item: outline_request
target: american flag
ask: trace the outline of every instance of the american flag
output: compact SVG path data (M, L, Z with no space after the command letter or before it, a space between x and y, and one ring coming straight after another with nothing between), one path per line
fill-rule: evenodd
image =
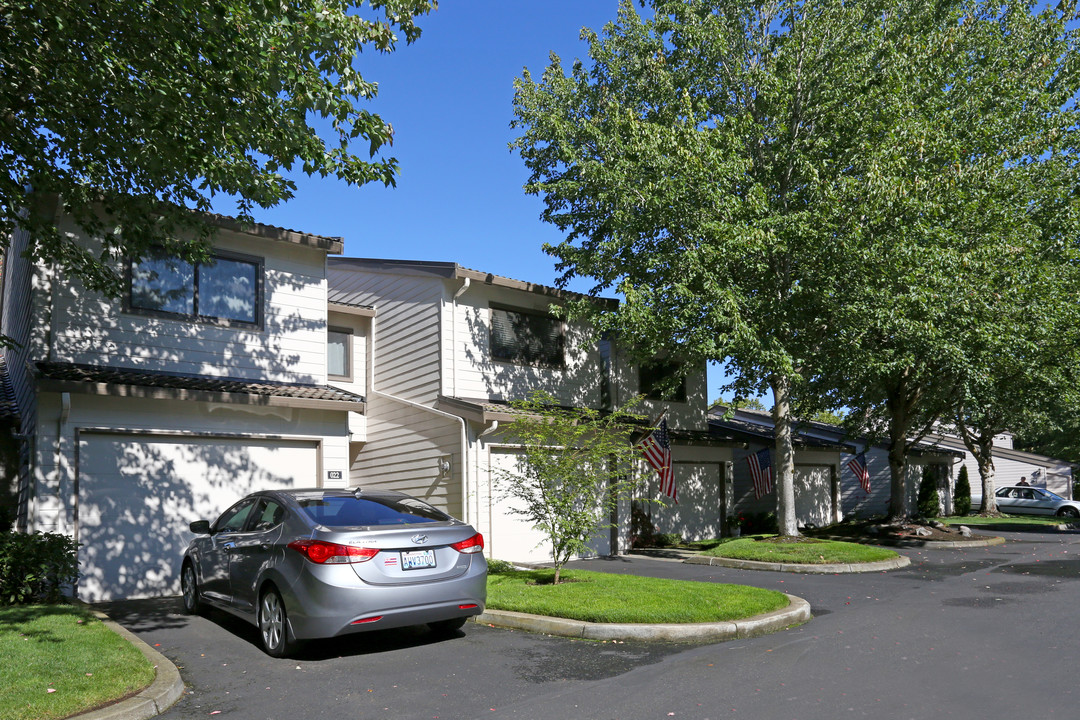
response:
M748 456L747 460L753 481L755 493L755 498L759 499L765 495L772 492L772 480L771 457L770 451L766 448Z
M661 419L659 425L647 436L643 439L639 446L646 460L659 473L661 493L668 496L677 503L677 490L674 477L671 456L671 451L666 419Z
M848 464L848 466L857 478L864 492L870 493L870 478L866 461L865 452L855 456Z

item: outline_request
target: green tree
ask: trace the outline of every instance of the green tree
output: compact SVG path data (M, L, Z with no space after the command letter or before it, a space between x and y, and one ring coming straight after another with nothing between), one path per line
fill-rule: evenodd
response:
M747 395L771 391L776 432L777 513L782 534L797 534L793 490L792 408L850 407L867 420L883 414L890 430L893 516L906 516L903 487L910 436L949 409L955 342L948 331L977 277L964 266L986 244L1000 245L1020 235L1000 230L1018 219L1025 230L1073 187L1063 160L1072 146L1073 113L1062 110L1076 91L1075 54L1067 26L1073 8L1031 14L1032 5L886 0L859 4L834 0L651 0L652 18L644 21L627 1L601 35L585 30L591 64L575 62L568 73L557 56L537 82L528 71L516 84L515 126L523 132L514 144L531 173L525 190L544 198L543 217L565 233L565 241L546 250L558 258L563 283L577 276L594 278L597 290L615 288L626 300L604 322L647 353L664 348L690 361L726 361L736 374L730 388Z
M586 550L599 531L612 528L611 517L620 500L628 498L640 455L630 442L636 427L626 412L608 413L582 408L569 409L558 406L551 395L535 391L528 399L511 403L517 414L504 433L522 448L516 469L494 469L497 487L504 497L517 501L507 510L522 517L544 533L550 543L552 561L555 566L555 583L559 583L561 568L568 560Z
M968 471L966 465L962 465L960 469L954 489L953 502L954 514L960 516L964 516L971 512L971 490Z
M861 160L860 185L843 194L842 204L863 223L866 242L864 252L839 258L837 270L854 281L837 299L830 361L822 385L843 390L835 402L851 407L865 427L887 427L892 481L891 517L907 516L905 485L908 449L937 424L957 418L971 450L989 460L988 442L1007 423L1023 423L1027 414L1060 387L1072 353L1060 353L1061 342L1044 342L1059 332L1070 338L1070 308L1076 305L1076 206L1071 194L1077 180L1073 150L1077 119L1074 100L1079 85L1074 3L1042 10L1030 3L955 3L940 4L938 15L915 13L927 31L907 37L894 35L881 45L881 55L899 79L894 88L875 88L857 112L868 112L866 157Z
M919 515L924 518L934 518L940 514L940 499L937 487L936 469L927 464L923 469L918 492L917 503Z
M292 196L296 185L282 173L298 169L308 174L331 175L355 185L371 182L394 183L397 161L379 152L393 141L393 127L359 104L374 97L378 87L354 66L360 51L393 52L400 32L409 43L421 34L413 19L437 6L436 0L299 0L283 3L104 0L93 2L4 0L0 8L0 162L8 172L0 181L0 237L5 244L16 223L31 233L30 255L43 263L58 263L93 289L116 294L122 285L116 257L141 256L154 244L190 258L204 251L210 229L193 210L208 211L215 195L235 196L239 219L250 222L254 207L268 208ZM53 214L39 211L38 198L62 197L64 211L88 234L103 239L99 253L82 248L57 229ZM353 154L358 141L369 159ZM177 242L185 230L196 242Z

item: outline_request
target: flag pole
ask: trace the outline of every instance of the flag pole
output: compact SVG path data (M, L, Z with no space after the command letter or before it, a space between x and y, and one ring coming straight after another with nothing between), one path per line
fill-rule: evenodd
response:
M668 408L665 406L662 412L653 420L649 424L645 430L641 431L636 439L632 442L632 446L636 446L654 429L658 426L661 421L665 418L668 413Z

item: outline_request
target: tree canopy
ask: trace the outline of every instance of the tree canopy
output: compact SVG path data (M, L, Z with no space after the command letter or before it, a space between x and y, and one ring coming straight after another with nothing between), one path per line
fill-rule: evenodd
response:
M1074 227L1076 53L1072 3L1041 11L1032 3L911 0L650 0L647 20L624 1L617 19L599 34L585 29L590 59L565 68L556 55L538 80L526 71L515 87L516 147L530 172L525 192L543 196L543 217L566 234L562 243L545 248L557 258L564 283L577 276L594 278L597 290L614 288L626 298L620 309L603 320L648 353L661 349L692 361L726 361L737 373L731 388L746 394L772 391L780 531L794 534L792 407L809 414L832 406L882 412L902 441L895 445L894 489L906 470L906 439L920 422L947 413L963 360L961 322L994 322L975 312L990 270L1065 245Z
M17 224L31 233L30 254L41 261L61 264L93 289L116 293L121 285L115 257L140 256L157 244L179 254L199 253L201 244L177 240L185 229L198 242L210 231L195 211L208 211L215 196L235 197L238 219L251 222L254 207L268 208L292 196L296 185L284 174L297 168L307 174L332 175L356 186L374 181L393 185L398 163L380 152L393 141L393 127L360 104L376 96L377 85L358 70L355 61L361 51L393 52L401 34L410 43L421 33L413 18L437 7L437 0L291 0L287 2L215 2L136 0L3 0L0 9L0 159L7 172L0 180L0 237L7 238ZM36 197L60 196L64 211L88 233L103 239L99 253L78 246L56 229L52 215L36 212ZM359 142L367 158L355 154Z

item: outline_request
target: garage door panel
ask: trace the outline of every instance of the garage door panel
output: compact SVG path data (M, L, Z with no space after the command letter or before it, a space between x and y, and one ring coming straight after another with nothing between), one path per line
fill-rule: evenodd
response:
M796 466L794 476L795 505L797 521L801 524L811 524L822 527L830 524L832 501L831 497L832 467L827 465Z
M533 527L525 517L513 511L523 507L522 501L507 495L504 489L499 486L502 471L520 472L521 455L512 451L491 452L491 481L495 486L488 489L481 499L489 516L487 525L489 529L487 540L491 557L509 561L543 563L552 561L551 544L544 532ZM586 555L607 555L610 551L610 532L606 527L597 530L589 544Z
M179 560L192 536L187 526L193 520L214 518L243 495L258 490L316 484L317 445L311 442L269 441L211 438L162 438L85 434L80 438L78 508L80 551L79 597L92 602L121 598L151 597L178 593Z
M663 502L650 505L649 510L654 524L660 533L676 533L686 540L702 540L720 537L721 493L720 466L714 463L686 463L680 462L673 465L679 501L675 503L668 498L661 498ZM656 481L650 477L655 488Z

